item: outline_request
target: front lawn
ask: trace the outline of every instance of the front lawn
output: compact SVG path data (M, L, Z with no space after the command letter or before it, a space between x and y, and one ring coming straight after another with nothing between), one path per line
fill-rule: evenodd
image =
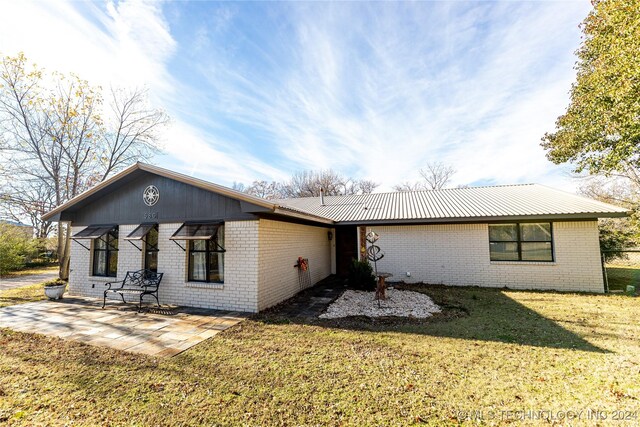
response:
M45 282L36 284L5 290L0 290L0 307L36 301L41 300L46 298L44 294L44 286Z
M365 320L292 322L275 312L256 316L173 358L159 359L0 329L0 422L16 425L50 424L97 425L423 425L472 424L470 417L484 417L485 425L519 421L525 413L501 411L533 411L530 416L560 416L557 411L577 411L581 418L568 423L595 425L594 418L587 422L587 409L605 411L610 422L616 410L631 420L613 425L636 424L640 405L640 327L638 320L640 299L617 295L586 295L506 291L491 289L412 286L445 307L445 312L429 320L402 323L391 320ZM524 419L529 424L540 424L540 420Z

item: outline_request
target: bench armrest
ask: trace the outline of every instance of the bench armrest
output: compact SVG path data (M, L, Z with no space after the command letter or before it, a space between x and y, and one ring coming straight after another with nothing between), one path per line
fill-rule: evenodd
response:
M124 286L124 280L119 280L121 281L114 281L105 283L103 284L108 287L107 288L106 290L110 290L112 289L112 285L114 285L119 284L121 288L122 287Z

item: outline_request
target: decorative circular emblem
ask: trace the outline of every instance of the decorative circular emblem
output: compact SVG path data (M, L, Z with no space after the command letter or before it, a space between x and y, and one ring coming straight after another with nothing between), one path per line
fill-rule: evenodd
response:
M143 200L146 205L150 207L155 205L158 202L159 198L159 191L156 186L150 185L145 188L145 189L143 193Z

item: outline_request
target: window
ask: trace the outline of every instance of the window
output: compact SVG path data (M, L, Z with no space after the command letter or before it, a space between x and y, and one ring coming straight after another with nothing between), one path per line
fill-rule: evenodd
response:
M489 224L490 261L534 261L549 262L553 261L552 228L551 223L521 223L517 224Z
M130 242L137 241L141 241L143 246L133 245L138 249L144 253L144 268L157 273L158 261L158 223L143 223L137 227L127 236L123 238Z
M158 272L158 226L154 225L147 233L144 241L145 253L144 264L144 268L150 270L154 272Z
M188 240L189 255L188 256L188 281L224 283L224 225L217 225L215 233L210 239L196 239Z
M117 277L118 246L118 229L117 226L112 228L107 232L101 236L93 239L93 275L98 276Z

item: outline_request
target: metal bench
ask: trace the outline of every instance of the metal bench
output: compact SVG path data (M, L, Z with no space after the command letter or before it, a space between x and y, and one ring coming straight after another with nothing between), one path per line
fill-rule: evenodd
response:
M136 271L128 271L122 281L117 281L106 283L107 288L104 292L103 304L102 308L105 308L108 294L118 294L122 299L123 303L127 303L124 296L125 294L132 295L139 295L139 300L138 311L142 310L142 300L145 295L149 295L155 298L159 308L158 292L159 286L164 273L158 273L145 269Z

